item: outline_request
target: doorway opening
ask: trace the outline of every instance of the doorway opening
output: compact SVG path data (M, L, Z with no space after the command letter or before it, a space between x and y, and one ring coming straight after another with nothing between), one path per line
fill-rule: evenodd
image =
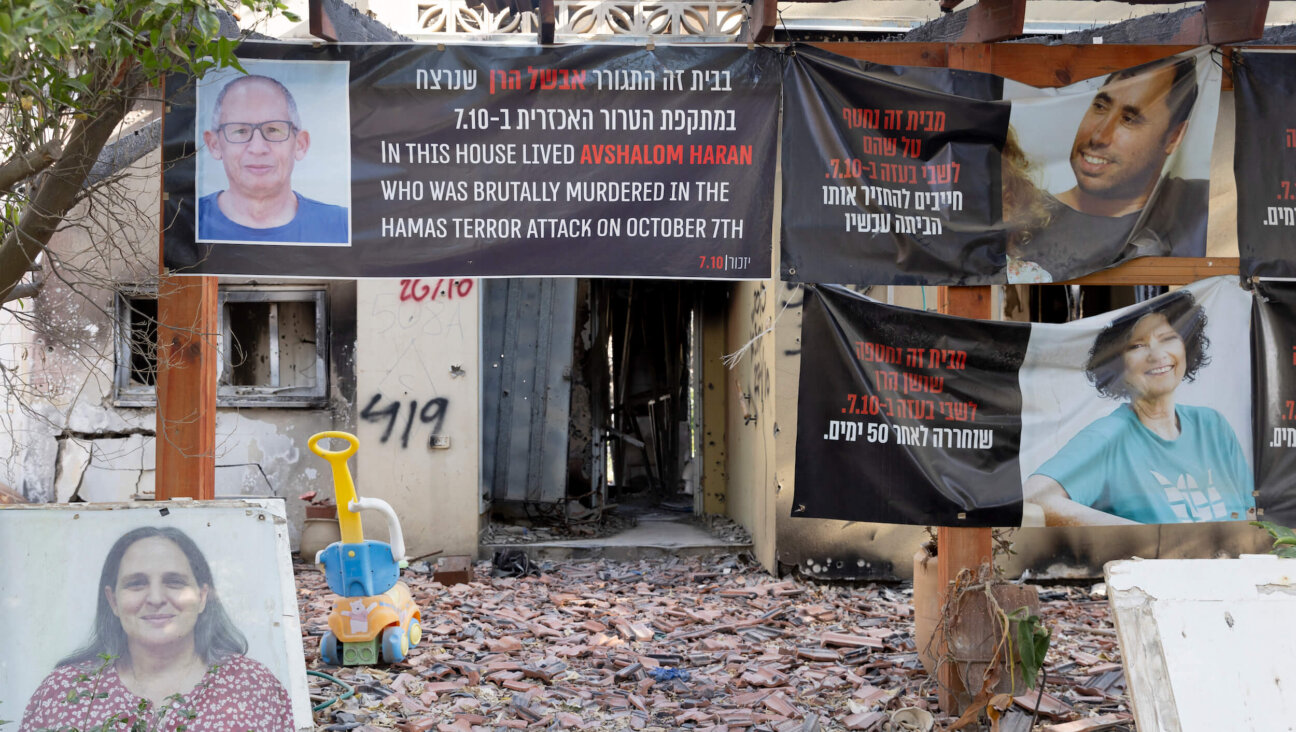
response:
M491 522L483 531L483 544L606 536L633 525L640 519L668 514L686 518L702 513L701 472L702 397L700 365L703 293L709 288L727 288L727 283L662 280L573 279L484 280L483 295L483 498L489 502Z

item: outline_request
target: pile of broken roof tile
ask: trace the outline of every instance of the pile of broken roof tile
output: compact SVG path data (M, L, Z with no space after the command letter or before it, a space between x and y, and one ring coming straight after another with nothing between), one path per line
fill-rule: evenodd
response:
M478 563L473 582L442 587L428 572L407 571L403 574L423 612L424 638L403 663L392 666L337 668L320 663L317 646L334 598L313 566L297 564L297 582L308 666L352 684L357 694L315 713L317 729L464 732L505 729L646 730L907 730L890 722L891 712L908 706L932 711L942 729L951 721L937 710L935 689L916 658L910 592L905 585L826 583L794 577L778 579L742 559L665 557L631 562L593 561L539 562L528 577L492 577L490 563ZM1105 603L1076 588L1044 588L1041 598L1045 622L1055 630L1045 695L1023 694L1001 724L1001 732L1030 729L1033 708L1039 705L1038 729L1072 732L1131 729L1118 650ZM337 696L336 684L311 676L315 703Z

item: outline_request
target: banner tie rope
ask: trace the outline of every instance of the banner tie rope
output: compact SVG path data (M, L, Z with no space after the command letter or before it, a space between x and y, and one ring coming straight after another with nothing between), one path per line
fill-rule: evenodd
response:
M726 355L722 358L722 362L729 370L733 370L755 343L758 340L767 334L773 331L776 324L791 303L794 298L788 297L780 310L768 327L755 335L741 347L736 351Z

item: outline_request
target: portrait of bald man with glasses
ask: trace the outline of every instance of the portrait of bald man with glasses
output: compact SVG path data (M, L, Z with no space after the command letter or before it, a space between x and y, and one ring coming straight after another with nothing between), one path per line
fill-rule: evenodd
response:
M349 240L348 209L316 200L296 192L291 184L294 165L304 159L312 147L310 133L304 129L296 103L287 87L271 77L253 74L239 77L224 85L215 100L209 127L201 134L209 155L223 165L227 188L201 197L198 204L198 239L237 242L256 242L344 244Z

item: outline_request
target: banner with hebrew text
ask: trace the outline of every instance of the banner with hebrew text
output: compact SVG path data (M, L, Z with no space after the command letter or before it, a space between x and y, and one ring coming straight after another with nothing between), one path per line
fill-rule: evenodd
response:
M1296 53L1290 51L1262 50L1238 50L1234 58L1233 70L1236 113L1234 168L1237 190L1237 232L1242 274L1251 276L1296 277Z
M1256 514L1250 354L1251 295L1230 278L1213 278L1117 311L1060 325L969 320L886 305L836 286L808 287L803 322L793 516L941 526L1086 525L1244 520Z
M1086 275L1138 256L1205 256L1210 159L1220 86L1220 70L1206 47L1054 90L1035 88L990 74L950 69L889 66L858 61L810 47L795 46L784 63L785 110L782 143L783 174L781 276L785 281L854 284L960 285L1055 282Z
M1254 359L1253 398L1256 426L1253 444L1257 459L1258 502L1265 508L1260 518L1286 526L1296 526L1296 282L1261 280L1256 282L1252 334Z
M774 166L780 78L777 50L744 47L478 46L246 43L237 52L249 76L235 69L210 71L201 81L170 79L164 140L165 266L180 274L335 277L622 276L759 280L770 276Z

